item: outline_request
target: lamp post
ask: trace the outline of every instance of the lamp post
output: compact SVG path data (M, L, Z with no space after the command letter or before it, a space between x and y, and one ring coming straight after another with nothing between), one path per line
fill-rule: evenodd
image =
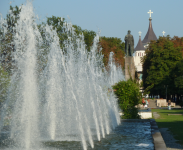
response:
M166 89L166 102L167 100L167 89L168 85L164 85L164 86Z

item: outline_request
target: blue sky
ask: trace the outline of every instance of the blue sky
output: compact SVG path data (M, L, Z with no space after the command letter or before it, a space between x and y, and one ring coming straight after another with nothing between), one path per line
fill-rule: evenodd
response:
M96 31L101 30L101 36L112 37L116 37L121 38L123 42L128 30L131 30L131 34L134 36L135 43L135 47L139 37L138 32L141 31L142 33L142 41L147 32L149 23L149 14L146 13L150 10L153 12L152 17L152 23L153 29L157 37L162 36L162 32L165 31L165 35L169 34L172 38L175 35L181 37L183 36L183 9L182 11L183 4L183 0L120 0L34 0L33 3L35 10L35 12L43 22L46 16L50 17L51 15L67 18L68 15L72 23L77 25L84 29ZM24 4L27 0L0 0L0 13L5 17L9 9L10 1L12 6Z

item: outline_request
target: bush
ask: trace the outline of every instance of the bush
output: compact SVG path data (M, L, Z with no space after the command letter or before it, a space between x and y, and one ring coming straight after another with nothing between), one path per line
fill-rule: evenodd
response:
M123 114L122 118L125 119L140 119L140 116L138 114L138 108L134 107L137 105L141 102L142 96L140 92L139 86L133 81L131 80L127 80L129 81L121 81L117 83L117 84L113 86L114 92L118 99L118 103L121 110L122 110Z

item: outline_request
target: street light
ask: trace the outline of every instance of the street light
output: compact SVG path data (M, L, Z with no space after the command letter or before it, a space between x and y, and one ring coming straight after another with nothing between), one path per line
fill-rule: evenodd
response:
M167 89L168 85L164 85L164 86L166 89L166 102L167 100Z

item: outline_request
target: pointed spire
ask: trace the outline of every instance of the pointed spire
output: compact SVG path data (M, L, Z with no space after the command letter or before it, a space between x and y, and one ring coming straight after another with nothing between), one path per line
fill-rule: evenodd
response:
M144 46L143 45L141 39L141 33L143 32L139 31L139 40L137 45L135 49L133 50L136 51L141 50L145 50Z
M151 20L152 20L151 16L150 16L149 21L149 26L148 31L145 37L142 42L144 45L146 44L152 40L157 40L157 38L153 30ZM149 13L151 14L153 12Z

